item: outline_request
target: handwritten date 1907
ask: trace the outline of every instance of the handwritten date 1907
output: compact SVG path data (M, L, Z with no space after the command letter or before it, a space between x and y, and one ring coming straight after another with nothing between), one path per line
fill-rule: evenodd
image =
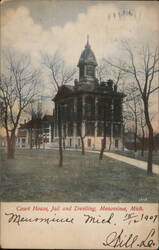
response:
M140 239L139 240L139 235L135 235L131 233L130 235L126 235L124 232L124 229L121 230L119 234L115 231L111 232L110 234L106 236L105 240L103 243L103 244L106 248L107 246L115 248L121 247L127 249L125 248L130 249L136 247L140 248L141 247L150 248L155 246L155 241L154 243L153 237L155 234L155 230L156 229L152 228L145 238L144 240Z

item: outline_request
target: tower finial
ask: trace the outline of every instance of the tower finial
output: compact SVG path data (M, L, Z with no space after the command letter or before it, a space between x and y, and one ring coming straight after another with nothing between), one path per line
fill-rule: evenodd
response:
M85 48L90 48L89 39L89 35L87 33L87 42L85 46Z

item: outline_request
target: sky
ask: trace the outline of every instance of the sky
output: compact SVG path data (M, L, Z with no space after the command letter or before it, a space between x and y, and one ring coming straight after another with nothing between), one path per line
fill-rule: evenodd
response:
M1 41L2 47L9 47L21 53L26 53L30 55L34 66L42 68L44 67L41 63L41 53L45 52L52 54L58 50L69 66L76 67L81 53L86 43L87 35L89 35L89 40L98 62L104 57L109 58L119 57L123 56L121 49L121 41L126 40L132 44L137 46L145 43L149 43L154 46L158 43L159 25L159 14L158 2L138 1L139 2L129 1L78 1L61 0L56 1L52 0L30 0L26 1L20 0L8 0L1 3L1 32L2 36ZM49 82L44 70L44 91L46 95L50 92ZM153 110L157 112L156 100L153 105ZM51 101L49 108L51 111ZM156 127L158 121L156 117ZM52 95L55 93L51 90Z

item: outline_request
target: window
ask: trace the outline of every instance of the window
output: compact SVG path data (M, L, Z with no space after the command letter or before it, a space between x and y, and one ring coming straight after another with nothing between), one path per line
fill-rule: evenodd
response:
M115 137L119 137L121 134L121 125L119 124L114 124L114 131L113 132Z
M80 148L80 145L81 139L78 139L78 145Z
M115 99L114 102L114 121L120 122L122 119L122 107L121 100L119 99Z
M89 136L94 136L95 130L94 122L86 122L85 127L86 131L86 135Z
M54 134L56 138L58 135L58 127L57 123L55 123L54 128Z
M63 135L65 138L67 134L66 133L66 124L63 124Z
M73 136L73 122L69 122L68 125L68 136Z
M98 98L97 107L97 116L98 120L102 121L107 120L105 121L110 121L111 119L111 100L110 100L103 98Z
M110 122L106 122L106 136L111 136L111 123Z
M22 143L25 143L25 138L22 138Z
M97 136L103 136L103 122L98 122L97 131Z
M88 139L87 143L88 147L91 147L91 139Z
M85 99L85 119L88 120L94 120L95 112L95 100L94 96L87 96Z
M118 140L115 140L115 148L118 148Z
M77 136L81 136L82 133L81 128L81 123L77 122Z
M77 121L81 121L82 119L82 97L78 97L77 100Z
M72 139L70 137L70 148L72 145Z
M44 131L44 133L49 133L49 128L45 128Z

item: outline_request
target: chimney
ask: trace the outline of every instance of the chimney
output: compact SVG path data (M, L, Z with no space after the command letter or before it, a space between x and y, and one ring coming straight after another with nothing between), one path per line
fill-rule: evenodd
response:
M107 82L107 86L112 89L113 85L113 80L109 79Z
M114 87L114 92L117 92L117 84L115 84Z
M78 84L78 80L76 79L75 78L74 83L74 84L76 88Z

